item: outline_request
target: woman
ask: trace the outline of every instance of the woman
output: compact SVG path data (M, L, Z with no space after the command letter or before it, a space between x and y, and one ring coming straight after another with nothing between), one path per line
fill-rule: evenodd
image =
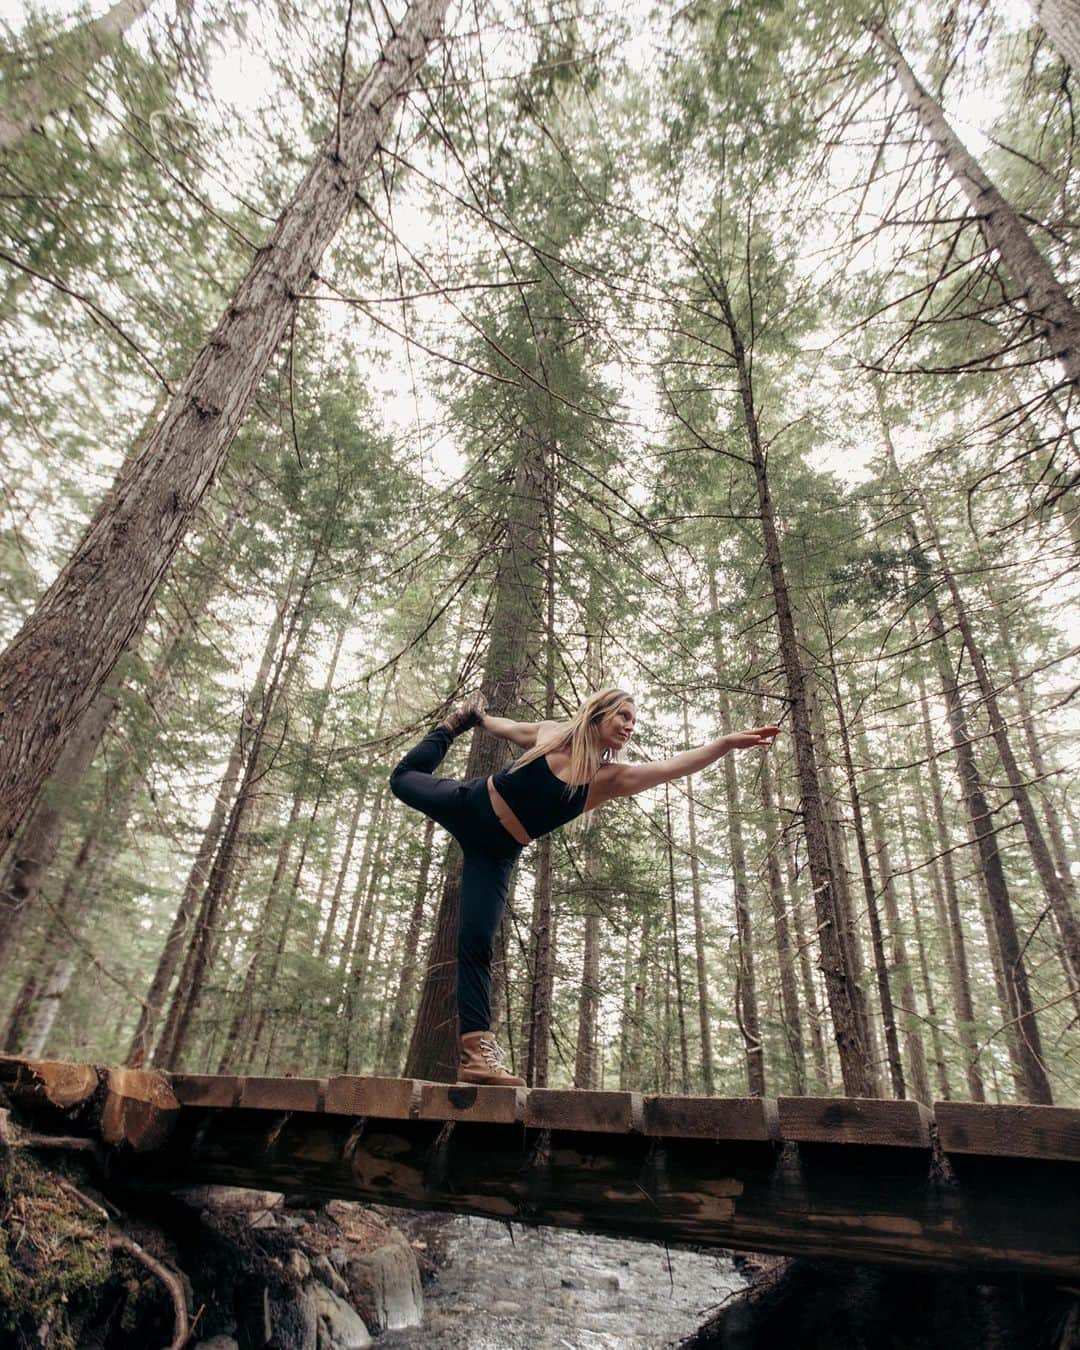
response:
M637 714L631 694L611 687L591 695L568 722L525 723L487 714L484 696L475 694L406 754L390 775L391 789L399 799L435 820L457 839L463 852L458 953L459 1082L522 1087L525 1080L510 1073L490 1029L490 970L493 940L501 918L513 868L524 845L609 800L631 795L704 769L730 750L770 745L780 728L772 726L734 733L657 763L623 764L616 759L633 734ZM492 776L460 781L433 775L455 737L476 725L526 751L515 762Z

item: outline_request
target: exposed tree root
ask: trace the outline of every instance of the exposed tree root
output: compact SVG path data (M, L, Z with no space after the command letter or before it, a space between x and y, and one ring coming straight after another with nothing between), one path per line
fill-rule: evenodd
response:
M114 1231L108 1234L108 1244L111 1249L125 1251L149 1270L166 1286L173 1303L175 1318L174 1336L167 1350L181 1350L189 1338L190 1332L185 1291L178 1275L166 1267L126 1234ZM58 1177L59 1186L100 1216L106 1223L110 1223L110 1214L102 1204L92 1199L68 1181Z

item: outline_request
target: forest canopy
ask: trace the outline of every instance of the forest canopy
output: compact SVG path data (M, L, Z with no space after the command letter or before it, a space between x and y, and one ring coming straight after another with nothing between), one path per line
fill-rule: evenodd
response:
M592 688L633 690L639 718L630 758L657 759L747 725L781 724L776 746L616 804L523 854L496 947L494 1008L513 1063L530 1083L666 1091L1080 1102L1080 919L1077 906L1080 476L1080 180L1075 162L1078 0L861 5L825 0L587 8L576 1L357 5L123 0L86 7L5 7L0 79L0 1019L6 1052L218 1072L443 1074L459 867L448 838L392 798L387 775L402 751L470 689L483 688L495 713L531 721L568 716ZM446 773L493 772L509 749L478 733L453 751Z

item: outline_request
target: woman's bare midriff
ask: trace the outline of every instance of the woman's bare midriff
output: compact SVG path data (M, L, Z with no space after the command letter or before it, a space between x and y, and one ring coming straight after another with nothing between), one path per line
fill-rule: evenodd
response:
M526 845L530 843L532 839L508 804L494 786L493 778L489 777L487 781L487 787L493 809L500 822L507 831L519 844Z

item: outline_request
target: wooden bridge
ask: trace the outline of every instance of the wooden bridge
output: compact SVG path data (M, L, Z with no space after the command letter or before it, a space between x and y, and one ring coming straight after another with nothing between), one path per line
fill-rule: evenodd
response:
M169 1074L0 1057L0 1088L11 1108L0 1113L0 1145L83 1147L99 1154L113 1182L143 1188L220 1183L463 1213L697 1245L939 1268L1024 1272L1073 1281L1080 1279L1080 1110L1044 1106L906 1102L836 1098L702 1098L537 1089L479 1088L375 1077L277 1078Z

